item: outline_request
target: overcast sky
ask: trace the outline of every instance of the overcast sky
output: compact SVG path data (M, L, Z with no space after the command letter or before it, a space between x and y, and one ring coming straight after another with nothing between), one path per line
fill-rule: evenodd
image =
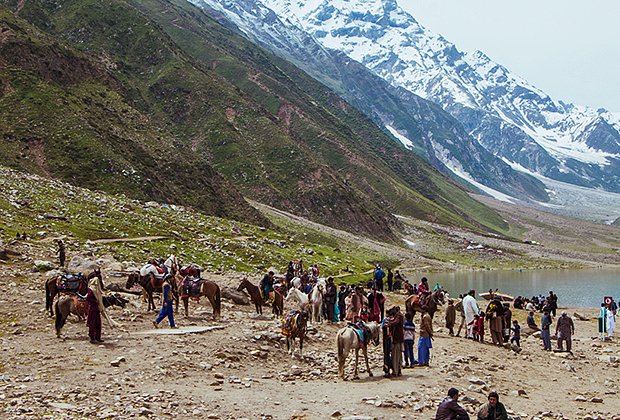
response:
M462 51L481 50L497 62L505 66L554 98L597 108L603 107L620 113L620 0L398 0L399 5L412 14L422 25L452 42Z

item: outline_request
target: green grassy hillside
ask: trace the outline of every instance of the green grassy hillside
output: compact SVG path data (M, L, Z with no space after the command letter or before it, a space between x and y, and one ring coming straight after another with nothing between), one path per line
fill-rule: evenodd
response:
M210 213L223 215L247 208L218 202L221 194L233 190L224 182L205 184L205 173L209 180L218 179L211 166L246 196L332 226L383 238L393 238L392 229L399 224L393 213L505 234L509 227L495 212L480 204L414 154L394 143L371 121L324 86L290 64L276 58L219 25L194 6L182 0L68 0L51 3L34 0L26 2L17 19L6 9L2 12L2 27L17 26L8 39L17 39L30 50L30 60L19 60L6 43L0 44L0 59L8 65L2 77L6 93L0 100L2 121L20 121L0 126L0 142L12 152L2 160L6 165L60 177L76 184L144 199L148 197L193 205ZM15 0L0 1L14 11ZM60 53L50 55L52 44ZM20 19L36 24L36 30ZM49 63L46 68L32 63ZM225 207L217 213L217 203Z

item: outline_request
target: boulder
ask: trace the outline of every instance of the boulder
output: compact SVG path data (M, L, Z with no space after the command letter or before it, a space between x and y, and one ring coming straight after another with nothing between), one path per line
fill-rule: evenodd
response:
M577 312L574 312L573 315L576 318L581 321L589 321L589 317L588 317Z
M67 271L74 273L79 273L88 274L99 268L96 262L87 259L81 256L77 255L72 257L68 264Z
M35 269L39 271L47 271L53 269L57 267L56 265L49 261L39 260L35 260L34 263Z
M227 287L223 287L221 294L223 298L231 300L236 304L243 305L249 305L250 301L247 295L232 288Z

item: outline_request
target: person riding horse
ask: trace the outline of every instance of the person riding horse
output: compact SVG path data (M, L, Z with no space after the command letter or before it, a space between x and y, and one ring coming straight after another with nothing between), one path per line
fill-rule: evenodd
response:
M431 294L431 292L430 287L428 283L428 279L426 277L422 277L417 289L417 293L420 299L420 302L422 305L426 305L428 298Z
M274 290L273 288L274 280L274 271L269 271L263 278L260 282L259 286L262 294L263 300L267 303L273 302L273 298L272 294Z

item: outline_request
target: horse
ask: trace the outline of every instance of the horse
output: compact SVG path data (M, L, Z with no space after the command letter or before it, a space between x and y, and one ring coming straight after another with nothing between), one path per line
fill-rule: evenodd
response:
M299 277L294 277L290 282L291 289L292 288L301 290L302 285L301 278Z
M286 296L285 301L295 300L298 302L300 311L309 311L308 295L295 288L291 288Z
M56 295L60 292L59 287L63 274L58 274L48 279L45 283L46 305L46 310L50 310L50 317L54 317L53 306L53 302ZM87 291L89 281L94 278L98 278L102 289L103 289L103 283L101 271L97 268L85 277L82 277L79 281L78 293L85 295Z
M77 316L79 321L82 321L86 315L88 305L85 300L80 299L77 295L64 295L59 298L55 305L56 310L55 319L55 325L57 337L60 338L62 329L66 323L69 314L73 314ZM104 307L117 306L125 308L129 300L121 297L119 293L115 293L107 296L102 296Z
M444 291L440 288L436 290L429 296L425 305L421 304L418 295L412 295L407 298L405 302L406 312L415 315L416 311L420 312L424 310L428 313L432 320L434 314L437 310L438 304L444 304Z
M143 288L147 295L148 306L147 311L156 310L156 307L153 298L153 292L161 292L165 277L162 276L153 265L147 264L142 268L140 272L133 272L129 274L126 284L126 289L131 289L135 284L139 284ZM175 281L171 281L171 290L178 307L178 295Z
M323 322L321 317L322 313L323 299L324 289L322 285L317 283L313 288L309 295L310 315L310 319L314 322Z
M365 360L366 368L369 375L371 378L373 375L369 366L367 351L367 347L360 339L358 333L354 330L353 326L350 325L339 330L337 334L336 341L337 346L339 377L345 380L344 372L344 368L346 360L351 349L355 349L355 358L354 379L359 379L358 370L359 350L362 349ZM365 325L368 327L370 334L370 341L372 341L375 346L379 344L380 330L378 323L372 322Z
M294 357L295 349L295 339L299 338L300 343L299 356L303 357L303 341L307 333L307 324L309 317L308 313L304 311L294 311L287 318L283 327L283 333L286 337L287 349L292 358Z
M194 298L207 297L213 309L213 314L215 318L219 318L221 313L221 302L220 287L215 282L199 278L200 280L200 286L198 294L191 294L191 286L187 287L185 285L185 281L192 281L190 277L185 277L177 281L177 289L179 292L180 298L183 302L185 313L185 317L188 317L188 303L190 297ZM176 301L176 313L178 310L179 298Z
M247 278L243 278L238 286L237 291L241 291L245 289L250 296L251 300L255 305L256 310L257 314L262 314L262 305L264 304L263 299L261 295L259 287L252 284ZM272 311L274 315L283 315L284 300L282 295L278 291L274 291L274 298L272 306Z

